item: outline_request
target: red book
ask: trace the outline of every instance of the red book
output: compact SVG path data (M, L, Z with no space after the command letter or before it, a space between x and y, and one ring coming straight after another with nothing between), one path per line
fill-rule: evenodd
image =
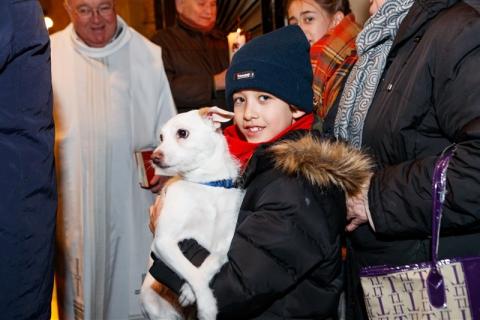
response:
M139 183L142 188L149 188L150 186L149 181L154 177L155 171L151 160L151 156L153 152L153 148L148 148L135 151L135 158L136 160Z

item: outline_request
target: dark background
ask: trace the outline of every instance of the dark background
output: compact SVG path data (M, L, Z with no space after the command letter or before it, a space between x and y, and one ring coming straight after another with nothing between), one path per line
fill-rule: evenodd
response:
M285 10L284 8L286 0L218 0L218 11L217 24L219 28L227 33L234 31L239 27L253 37L273 30L285 24ZM156 30L171 26L175 21L175 0L116 0L117 10L118 14L124 18L129 25L147 37L152 36ZM69 22L68 16L63 6L64 0L40 0L45 14L54 20L54 26L48 31L51 33L61 30L66 27ZM351 0L351 5L359 23L363 23L366 19L368 8L368 0Z

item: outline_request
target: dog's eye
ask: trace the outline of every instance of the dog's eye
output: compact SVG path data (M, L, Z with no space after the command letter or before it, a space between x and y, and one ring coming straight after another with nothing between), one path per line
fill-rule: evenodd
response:
M159 136L160 142L163 142L163 134L159 134L161 135Z
M183 139L187 138L189 135L189 131L188 131L184 129L180 129L178 130L177 131L177 137Z

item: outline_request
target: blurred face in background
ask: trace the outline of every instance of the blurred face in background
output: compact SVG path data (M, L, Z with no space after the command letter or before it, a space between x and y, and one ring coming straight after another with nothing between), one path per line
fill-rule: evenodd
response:
M385 0L369 0L370 5L369 10L369 12L370 16L374 15L380 8L383 4L384 4Z
M70 17L70 19L77 34L88 46L98 48L104 47L111 41L115 34L117 27L117 21L115 8L115 4L113 0L67 0L65 3L65 7Z
M193 28L202 31L207 32L213 29L215 25L217 13L217 7L216 0L176 0L176 10L181 20L188 25Z
M298 24L302 29L311 45L316 42L326 34L329 29L337 25L344 17L343 13L339 11L334 14L330 14L324 9L314 0L294 0L289 3L287 10L288 14L288 24Z

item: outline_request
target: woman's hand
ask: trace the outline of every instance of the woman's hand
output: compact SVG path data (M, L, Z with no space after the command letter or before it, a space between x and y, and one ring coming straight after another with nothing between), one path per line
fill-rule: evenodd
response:
M358 228L362 224L369 222L369 216L370 216L368 200L368 193L370 182L370 178L367 183L362 187L361 192L354 196L347 196L346 200L347 214L347 222L346 231L351 232Z

